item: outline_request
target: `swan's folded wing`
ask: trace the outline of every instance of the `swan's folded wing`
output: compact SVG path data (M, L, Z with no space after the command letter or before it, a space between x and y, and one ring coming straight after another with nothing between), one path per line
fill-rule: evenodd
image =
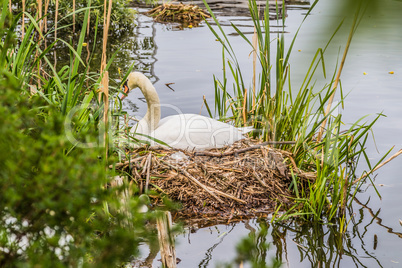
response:
M193 114L181 114L166 117L161 120L156 130L152 134L152 136L165 142L174 148L190 150L201 150L213 148L220 148L224 146L229 145L243 138L244 138L243 133L247 133L253 129L239 129L229 124L218 121L204 116Z

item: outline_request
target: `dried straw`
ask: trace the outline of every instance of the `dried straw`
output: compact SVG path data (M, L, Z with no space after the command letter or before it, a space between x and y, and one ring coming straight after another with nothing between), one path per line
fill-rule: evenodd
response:
M58 0L56 0L55 5L55 23L54 40L55 42L57 39L57 33L58 25L57 27L58 22L58 18L59 4ZM56 50L54 50L54 68L56 68L57 62Z

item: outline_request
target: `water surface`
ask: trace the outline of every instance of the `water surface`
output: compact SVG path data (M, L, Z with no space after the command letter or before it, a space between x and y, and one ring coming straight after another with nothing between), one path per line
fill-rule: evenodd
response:
M261 255L269 261L271 257L280 257L286 267L402 267L402 226L398 223L402 216L402 183L400 169L402 165L402 157L398 157L378 171L374 182L378 188L382 198L378 198L371 184L366 182L353 205L352 218L346 235L339 244L335 226L303 226L295 224L291 226L269 226L269 234L264 238L273 243L270 250ZM402 1L383 0L377 15L366 16L362 21L352 43L342 75L342 89L347 96L342 114L346 125L367 114L371 120L378 113L386 114L376 124L373 129L374 136L368 144L367 155L375 162L394 145L393 153L402 148L402 32L400 26L402 22ZM127 43L123 48L125 56L118 59L124 68L135 62L137 69L146 73L156 85L162 103L173 105L181 112L208 114L202 104L204 95L213 107L214 98L213 75L220 77L222 72L221 47L204 22L201 27L181 30L176 26L156 23L150 18L140 15L137 22L138 26L134 32L121 41ZM241 238L258 231L260 227L256 219L245 222L199 229L195 233L187 232L177 238L177 256L182 260L178 267L214 267L219 263L231 261L235 256L235 247ZM293 88L298 88L318 47L324 47L337 25L344 17L336 12L337 1L321 0L300 30L290 62ZM251 85L251 48L235 32L230 26L231 22L236 24L251 38L252 29L250 20L245 13L233 8L229 14L222 9L218 17L229 37L232 45ZM326 55L327 72L331 75L335 68L336 61L341 59L351 21L349 17L344 23L344 27L334 39ZM287 43L292 39L306 12L306 2L287 7L286 33ZM147 111L138 90L127 98L126 108L130 114L141 117ZM169 108L162 111L164 116L178 112ZM160 266L157 256L154 262L155 267ZM172 83L173 91L167 87L166 83ZM324 83L321 75L316 84Z

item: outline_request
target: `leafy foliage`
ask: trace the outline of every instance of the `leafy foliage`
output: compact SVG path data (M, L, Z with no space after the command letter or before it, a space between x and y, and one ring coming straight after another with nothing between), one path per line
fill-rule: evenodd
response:
M14 267L28 264L32 266L39 264L45 267L77 266L82 262L91 267L88 257L96 268L100 264L108 266L121 263L135 253L139 242L149 236L144 224L146 215L136 213L134 219L134 229L127 229L123 223L125 218L117 212L112 218L102 210L106 201L110 211L117 211L121 205L116 201L116 191L101 186L107 183L104 164L100 157L100 149L76 149L68 156L64 153L70 144L64 134L64 118L54 109L49 109L47 118L39 117L37 107L44 103L35 97L31 99L20 95L16 81L7 81L5 76L1 76L0 114L0 150L5 153L0 154L0 187L2 195L0 202L0 267ZM138 205L134 201L133 210Z
M66 121L75 126L84 126L93 116L91 111L80 117L67 118L68 112L76 105L81 105L86 96L83 92L84 84L73 72L77 68L74 62L71 67L63 68L48 80L34 71L38 66L39 59L46 59L46 51L41 51L33 39L33 32L37 25L34 20L27 27L28 31L21 43L17 42L15 31L20 16L13 17L8 13L7 0L1 0L0 33L2 37L0 44L0 136L0 171L0 267L109 267L120 265L134 255L138 254L138 244L145 240L156 240L153 231L147 229L146 221L151 219L153 215L138 212L141 205L138 199L131 199L123 207L119 200L125 187L107 188L111 175L105 168L107 164L103 156L105 152L104 148L97 146L88 149L77 147L71 151L72 145L66 134ZM90 127L74 128L74 133L84 140L96 140L98 136L96 124L92 123ZM128 211L133 215L129 219L120 211ZM39 77L39 83L31 85Z
M134 26L133 21L136 13L133 9L129 8L129 4L133 1L127 0L114 0L112 5L111 26L118 29L132 28ZM72 15L74 10L76 11L75 16L75 23L77 28L81 28L84 22L84 12L76 12L79 10L88 7L88 0L76 0L74 8L72 0L58 0L59 17L64 19L60 21L62 25L71 25L73 22L73 17ZM104 4L104 0L91 0L90 4L92 7L90 18L90 25L94 26L98 16L100 18L99 22L99 26L103 24ZM39 2L42 1L43 13L45 15L45 0L26 0L26 10L34 16L38 10ZM49 6L47 10L48 22L53 24L56 10L56 1L49 1ZM13 10L17 13L22 12L22 0L14 1L17 8Z

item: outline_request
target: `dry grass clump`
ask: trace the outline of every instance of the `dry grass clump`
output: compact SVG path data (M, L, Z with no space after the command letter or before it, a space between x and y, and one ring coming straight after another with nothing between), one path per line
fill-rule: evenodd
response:
M190 24L194 26L197 26L199 22L203 20L204 17L209 19L210 15L205 11L196 5L177 3L165 3L161 5L154 8L146 13L148 15L152 17L159 22L177 22L181 23Z
M272 148L268 146L262 146L256 140L246 139L222 149L214 149L203 152L190 152L178 150L157 149L147 150L140 148L130 152L132 159L123 163L117 164L117 168L122 169L131 174L133 179L139 186L141 192L145 192L149 189L165 194L171 199L182 203L182 208L174 214L175 218L179 218L192 222L221 222L261 215L266 216L273 211L278 202L286 207L290 202L289 198L292 194L288 190L291 180L285 158L291 158L290 153ZM297 168L293 168L302 177L307 175L301 173ZM161 197L155 197L154 203L159 203Z

